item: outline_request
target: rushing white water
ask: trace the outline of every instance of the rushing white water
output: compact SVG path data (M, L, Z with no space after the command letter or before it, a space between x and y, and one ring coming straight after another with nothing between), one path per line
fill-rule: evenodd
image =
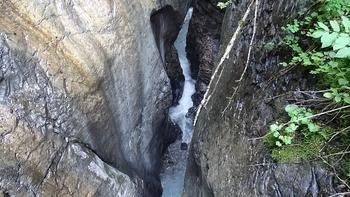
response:
M192 132L193 128L191 119L188 117L186 115L189 109L193 106L193 102L191 97L195 92L195 81L191 77L190 63L186 56L186 39L188 31L189 23L192 16L193 9L190 8L185 18L183 25L175 42L175 47L177 50L179 59L185 80L182 97L181 98L178 105L173 107L169 109L169 113L171 120L177 124L180 128L183 134L182 136L182 140L170 145L168 149L168 153L164 162L161 174L161 179L163 190L163 197L180 197L182 193L184 186L184 180L186 168L187 160L187 155L188 151L182 150L180 148L181 141L184 143L190 143L192 136Z
M183 25L175 42L175 47L177 50L180 63L183 73L185 80L184 84L183 93L178 105L174 107L170 108L169 113L171 120L175 122L180 128L183 134L182 138L182 142L189 144L190 140L191 140L193 127L192 122L190 118L186 117L186 115L191 107L193 107L193 102L191 97L195 92L195 81L191 77L191 73L189 60L187 59L186 52L186 39L188 31L189 26L189 22L192 16L193 9L190 8L185 18Z

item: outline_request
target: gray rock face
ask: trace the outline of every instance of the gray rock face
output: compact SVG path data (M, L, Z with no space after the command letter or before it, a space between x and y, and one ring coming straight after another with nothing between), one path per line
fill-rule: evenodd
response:
M279 50L271 50L264 47L268 42L275 46L280 42L281 34L280 29L286 19L302 8L309 5L308 1L298 0L289 1L285 0L257 0L253 1L243 0L241 1L233 1L232 7L227 10L223 25L221 51L219 57L219 61L228 46L233 46L227 59L212 72L215 74L202 107L198 115L191 147L185 182L185 191L183 196L218 196L222 197L231 196L327 196L334 192L332 185L332 176L316 163L276 164L272 161L260 137L266 134L270 122L282 115L281 108L288 103L289 98L276 95L282 95L286 92L301 89L307 89L304 71L283 72L279 64L284 56L284 52ZM229 43L232 37L236 37L233 42ZM243 24L244 15L248 16Z
M18 120L11 110L2 105L0 107L1 130L0 163L0 187L3 192L12 196L116 196L137 196L141 193L131 179L126 175L117 171L112 167L102 161L97 155L87 148L77 142L64 140L61 135L50 132L42 132L31 127L28 123Z
M194 107L191 111L195 111L201 102L205 93L211 78L212 70L214 66L215 58L218 54L220 43L220 35L223 17L223 11L216 7L218 0L208 1L210 0L193 0L191 5L194 7L193 16L190 23L186 49L187 53L187 56L191 63L191 72L192 76L196 81L196 93L192 96L194 103Z
M223 17L223 11L216 7L218 1L216 0L212 2L208 0L193 0L192 4L194 8L193 17L190 24L188 37L187 38L188 46L187 48L188 56L191 62L191 66L192 74L197 80L197 90L200 84L208 85L210 81L212 69L213 69L214 65L215 58L218 52L220 41L221 25Z
M130 196L159 194L160 190L158 176L160 152L162 141L159 129L165 117L166 110L171 103L171 89L152 32L150 17L152 11L170 3L175 9L182 9L182 1L150 1L98 0L86 1L82 0L60 1L20 0L21 1L0 0L0 129L0 190L6 194L21 196L53 195L62 196Z

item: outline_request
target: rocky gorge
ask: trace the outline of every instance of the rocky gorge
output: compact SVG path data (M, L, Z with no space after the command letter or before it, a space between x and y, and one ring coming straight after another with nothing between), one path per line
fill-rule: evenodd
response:
M344 190L338 188L343 185L336 181L334 173L316 161L277 163L273 160L262 139L267 132L270 122L283 115L279 108L291 98L277 96L289 91L309 89L309 80L303 71L281 73L280 64L285 58L286 51L269 49L265 43L278 44L282 38L282 26L299 12L312 6L312 2L307 0L232 0L226 10L218 8L219 0L141 0L137 1L117 0L0 0L0 197L17 196L117 196L134 197L181 196L185 197L238 196L330 196ZM186 80L190 80L196 91L189 100L192 104L182 117L191 122L192 139L185 140L186 144L181 144L184 134L182 126L171 118L172 111L181 101L187 89ZM179 188L163 188L162 182L164 167L171 171L178 163L186 174L174 174L174 179L181 177ZM193 10L185 43L187 55L181 54L175 43L189 9ZM188 59L189 72L183 72L182 59Z

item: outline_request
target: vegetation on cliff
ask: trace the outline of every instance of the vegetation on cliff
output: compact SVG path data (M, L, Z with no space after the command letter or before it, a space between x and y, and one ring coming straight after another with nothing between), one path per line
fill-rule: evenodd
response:
M219 2L218 1L217 7L221 8L219 9L224 9L228 7L232 2L232 0L224 0Z
M320 160L332 169L343 185L349 189L350 175L350 58L350 1L346 0L324 0L315 2L311 9L299 14L299 17L295 19L283 28L285 32L284 42L278 47L283 47L287 46L292 51L292 55L289 61L282 63L283 67L294 68L302 67L310 72L310 79L318 81L315 90L301 91L309 99L301 99L289 104L285 108L289 118L283 120L277 121L270 125L270 131L265 140L266 144L272 149L272 156L276 161L281 162L308 160Z

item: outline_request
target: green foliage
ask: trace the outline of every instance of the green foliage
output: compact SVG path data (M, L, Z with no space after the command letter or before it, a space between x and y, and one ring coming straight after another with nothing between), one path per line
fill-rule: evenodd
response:
M323 93L325 94L323 95L325 98L332 99L337 103L343 102L347 104L350 104L350 98L349 93L340 92L340 94L337 89L332 88L330 92ZM343 82L338 82L341 83Z
M343 101L343 104L350 104L350 48L350 19L346 16L340 16L341 13L350 13L350 1L334 0L330 0L325 2L325 4L319 13L314 12L303 20L295 20L291 23L287 25L284 29L287 34L285 38L285 42L295 53L290 62L286 63L281 63L285 66L300 64L309 68L310 68L310 73L316 75L328 84L330 91L324 94L325 97L331 99L338 103ZM325 11L329 11L329 8L338 8L338 11L334 13ZM308 42L308 48L302 46L301 42ZM323 20L323 18L328 18L327 20Z
M299 107L296 105L286 105L285 110L288 114L291 119L287 122L281 124L277 122L270 126L270 132L275 139L275 145L279 147L286 145L290 145L296 137L296 131L300 131L306 137L316 134L323 135L321 128L318 124L314 123L311 118L313 114L310 109L307 109L303 107Z
M306 25L308 21L301 22L295 21L284 29L288 34L285 40L286 44L296 53L289 63L283 63L284 66L299 64L304 66L311 67L311 74L319 75L319 77L327 81L331 89L333 90L328 93L326 98L329 98L334 91L343 91L341 101L349 104L350 100L349 96L350 74L350 21L348 17L343 16L338 20L331 20L328 22L322 22L318 21L314 26L315 28L311 29L311 28L304 32L299 32L301 27ZM311 40L316 43L320 42L321 46L311 49L303 50L300 44L300 36L305 34L314 40ZM338 97L331 97L338 100L335 102L340 102Z
M350 159L345 159L348 155L344 157L336 153L341 153L348 149L348 145L350 142L350 136L347 132L345 136L344 131L350 132L350 112L347 107L350 105L350 0L320 0L313 6L313 10L306 12L298 19L293 20L283 28L285 34L283 43L291 49L292 55L289 61L282 63L283 66L303 66L318 80L325 90L317 91L317 98L313 99L315 106L326 106L327 110L338 108L347 108L347 110L338 111L330 120L314 119L326 113L323 113L314 115L310 108L302 107L292 104L285 107L288 116L287 120L273 123L270 127L269 132L264 141L272 150L272 156L276 161L283 162L299 160L310 160L327 154L332 155L326 159L338 156L337 164L342 175L350 182ZM328 123L335 129L329 129ZM329 136L338 136L334 138Z
M350 4L348 0L324 0L323 4L320 6L319 11L322 17L326 18L339 16L346 15L350 12Z
M221 8L219 9L224 9L228 7L232 2L231 0L224 0L220 2L217 4L217 7Z

